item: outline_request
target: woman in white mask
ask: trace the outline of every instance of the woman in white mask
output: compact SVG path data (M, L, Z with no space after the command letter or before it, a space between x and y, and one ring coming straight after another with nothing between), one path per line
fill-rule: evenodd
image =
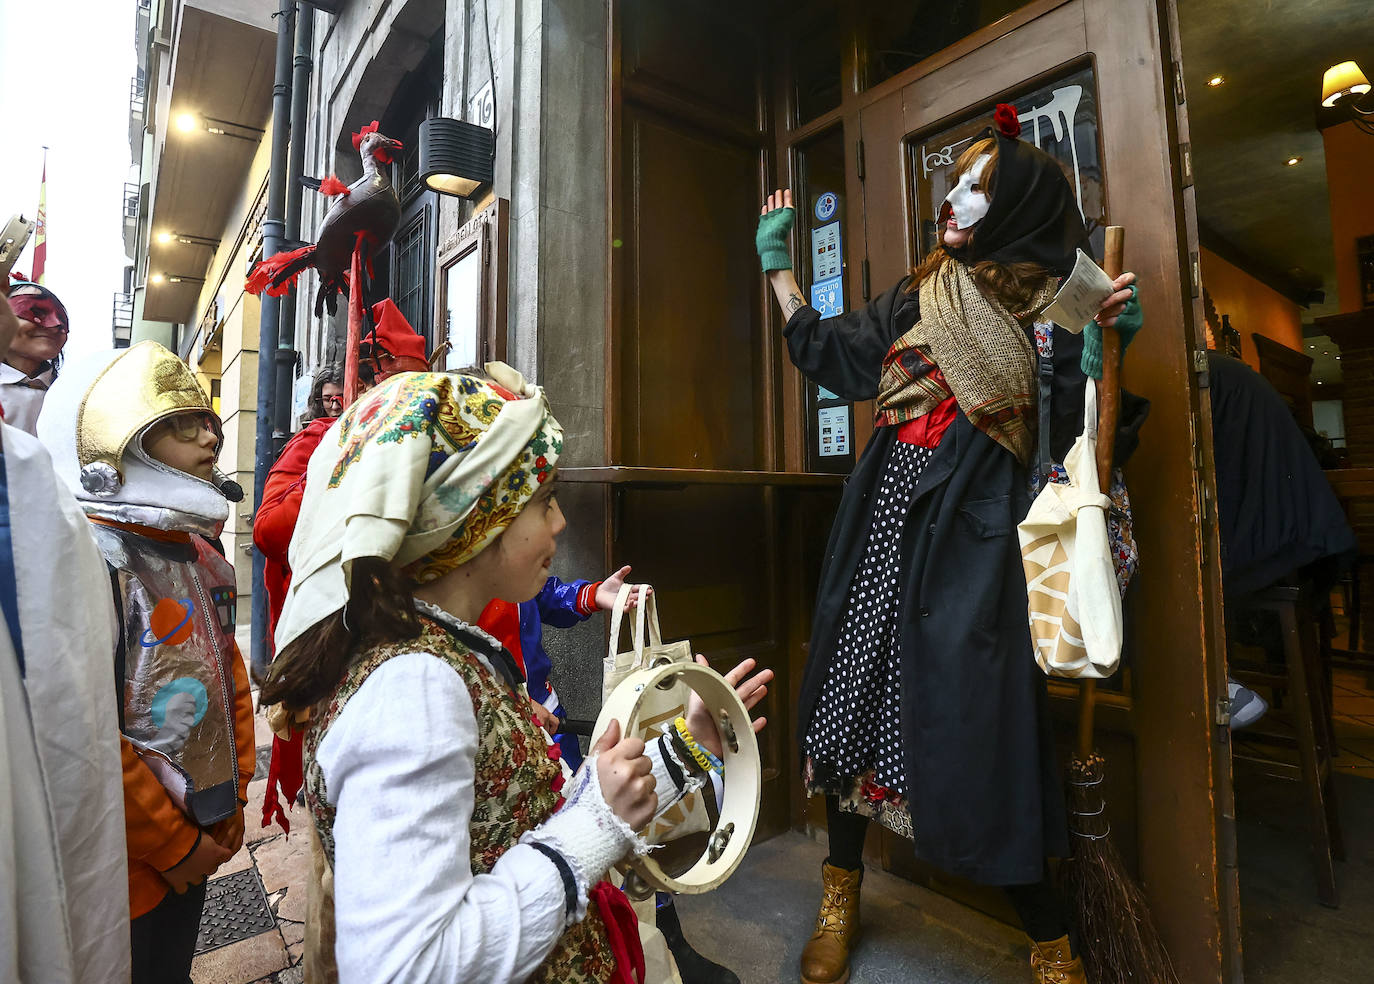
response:
M1031 965L1035 981L1083 982L1083 966L1071 949L1063 905L1046 875L1046 859L1067 853L1067 825L1047 717L1045 681L1033 659L1016 525L1030 507L1029 476L1037 452L1036 316L1052 298L1080 248L1092 252L1075 197L1056 161L1020 139L1014 108L998 107L996 122L960 156L939 220L941 243L906 278L861 309L824 320L805 300L790 268L786 239L793 217L790 191L775 192L763 206L756 246L787 321L784 333L793 362L808 378L850 401L876 400L876 427L845 488L822 572L797 720L807 792L826 797L830 849L819 916L800 960L803 984L838 984L848 979L850 950L858 931L863 838L872 819L911 839L916 856L960 877L1006 888L1033 943ZM1061 459L1081 423L1084 371L1093 367L1077 337L1054 329L1055 386L1048 430ZM1127 273L1096 317L1101 325L1113 325L1133 293Z

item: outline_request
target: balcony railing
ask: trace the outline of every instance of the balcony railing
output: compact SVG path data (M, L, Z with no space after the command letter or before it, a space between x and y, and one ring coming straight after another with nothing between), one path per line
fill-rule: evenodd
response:
M130 83L130 101L129 106L131 114L140 116L144 115L146 85L144 79L138 76L133 76Z
M133 183L124 183L124 197L123 214L125 219L137 220L140 201L140 185Z
M120 348L129 346L131 338L133 315L133 303L132 294L115 291L113 295L112 312L112 330L114 347Z

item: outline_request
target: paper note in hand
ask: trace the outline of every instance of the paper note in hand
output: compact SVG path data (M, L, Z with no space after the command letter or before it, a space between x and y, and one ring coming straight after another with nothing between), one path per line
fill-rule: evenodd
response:
M1114 292L1112 281L1106 274L1089 256L1079 249L1073 270L1051 303L1044 311L1044 317L1075 334L1080 333L1086 323L1096 315L1103 301Z

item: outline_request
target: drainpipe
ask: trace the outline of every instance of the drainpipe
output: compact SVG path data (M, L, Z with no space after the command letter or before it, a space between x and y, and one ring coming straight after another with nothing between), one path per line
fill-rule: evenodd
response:
M263 257L269 257L282 250L284 243L283 211L285 198L294 31L294 0L278 0L276 64L273 92L272 141L266 214L263 223ZM274 360L271 356L277 349L282 299L263 295L260 312L255 440L254 510L261 501L267 473L274 461L272 434L274 391ZM260 679L266 674L269 661L267 639L268 611L264 579L265 559L255 545L253 552L252 575L251 671Z
M291 249L300 241L303 188L301 183L307 139L307 116L312 69L314 6L300 1L297 7L294 65L291 93L291 136L286 180L285 237ZM293 394L297 354L295 346L297 306L294 287L282 300L276 358L274 447L278 453L290 435L293 409Z

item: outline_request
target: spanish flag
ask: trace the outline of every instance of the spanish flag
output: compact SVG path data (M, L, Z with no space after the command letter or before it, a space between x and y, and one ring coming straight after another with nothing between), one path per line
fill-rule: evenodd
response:
M31 278L33 283L43 284L46 258L46 157L47 149L45 146L39 203L37 213L32 262Z

